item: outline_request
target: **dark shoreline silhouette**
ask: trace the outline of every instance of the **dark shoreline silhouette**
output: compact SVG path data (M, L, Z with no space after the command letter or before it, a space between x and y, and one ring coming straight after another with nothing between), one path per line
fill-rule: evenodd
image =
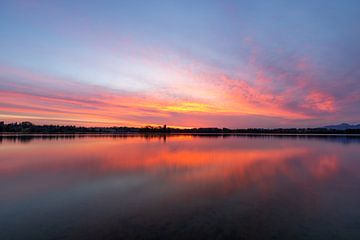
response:
M260 128L234 129L222 128L191 128L183 129L166 127L166 124L162 127L154 127L150 126L142 127L88 127L80 127L68 125L69 126L59 125L36 125L30 122L12 123L5 124L4 122L0 122L0 133L39 134L125 134L133 133L150 134L165 134L174 133L197 134L293 134L297 135L316 134L328 135L339 134L360 134L360 129L347 129L343 130L324 128L276 128L272 129Z

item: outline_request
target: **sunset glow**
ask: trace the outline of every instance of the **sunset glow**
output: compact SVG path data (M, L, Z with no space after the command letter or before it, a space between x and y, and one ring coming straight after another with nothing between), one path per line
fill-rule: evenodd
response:
M310 4L295 2L256 3L239 1L181 1L156 4L148 2L122 1L102 4L67 1L5 1L0 4L0 29L2 33L0 43L0 120L7 122L30 121L39 124L59 124L85 126L130 126L163 125L182 127L227 127L231 128L262 127L315 127L340 122L360 122L360 74L358 70L360 31L357 26L360 15L354 6L326 1Z

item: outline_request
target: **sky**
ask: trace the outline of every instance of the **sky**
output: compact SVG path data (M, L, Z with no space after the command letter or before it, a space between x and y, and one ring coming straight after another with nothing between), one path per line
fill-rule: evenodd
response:
M360 2L347 0L291 1L287 0L255 1L189 1L144 1L133 0L125 1L73 1L1 0L0 5L0 120L7 122L31 121L37 124L60 124L84 126L131 126L164 125L179 127L219 127L238 128L261 127L267 128L286 127L313 127L344 122L360 124Z

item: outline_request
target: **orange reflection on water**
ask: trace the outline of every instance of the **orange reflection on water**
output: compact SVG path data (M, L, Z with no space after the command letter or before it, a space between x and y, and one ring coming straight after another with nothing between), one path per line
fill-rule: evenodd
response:
M37 233L39 225L45 225L51 233L55 226L61 233L80 226L90 238L103 239L97 231L109 233L122 231L117 239L127 239L136 232L144 236L170 228L169 237L174 231L181 232L185 229L192 235L202 231L208 232L218 228L230 233L247 231L249 236L258 236L258 229L275 231L274 237L280 231L287 233L294 226L302 226L296 235L305 236L311 230L314 237L319 235L318 229L324 229L322 235L335 229L340 239L343 229L349 229L349 222L356 222L359 211L358 202L360 196L358 189L360 163L357 158L360 154L359 139L353 143L347 139L336 141L332 138L317 139L280 136L264 137L239 136L217 137L186 135L172 136L142 136L138 135L94 136L82 136L10 137L0 138L0 211L2 223L17 223L7 226L8 233L22 232L24 236L33 230ZM268 232L260 232L262 236L253 239L266 239Z
M323 151L328 148L328 143L312 141L293 141L278 139L273 139L238 137L220 138L196 137L188 135L167 137L166 141L161 138L128 137L124 138L100 137L92 137L69 139L47 140L36 139L25 144L2 142L0 156L0 180L19 179L19 191L25 188L29 191L37 191L41 188L48 189L81 183L90 179L96 180L115 176L149 176L153 179L158 179L179 189L191 186L202 186L210 191L230 192L242 188L255 188L264 193L271 191L281 180L295 183L299 186L305 185L312 181L316 183L327 179L336 174L342 166L338 159L343 158L344 150L341 145L334 145L332 151ZM347 152L355 149L347 147ZM29 176L31 181L23 181Z

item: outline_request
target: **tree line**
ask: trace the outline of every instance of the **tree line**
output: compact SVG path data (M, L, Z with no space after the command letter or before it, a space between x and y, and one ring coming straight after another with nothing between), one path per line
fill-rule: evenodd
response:
M119 127L84 127L69 125L36 125L27 121L28 122L12 123L8 123L0 122L0 132L5 133L57 133L106 133L110 134L119 133L186 133L215 134L286 134L360 134L360 129L355 129L339 130L323 128L276 128L272 129L262 128L233 129L225 128L188 128L184 129L167 127L166 125L156 127L152 126L138 127L125 127L127 126Z

